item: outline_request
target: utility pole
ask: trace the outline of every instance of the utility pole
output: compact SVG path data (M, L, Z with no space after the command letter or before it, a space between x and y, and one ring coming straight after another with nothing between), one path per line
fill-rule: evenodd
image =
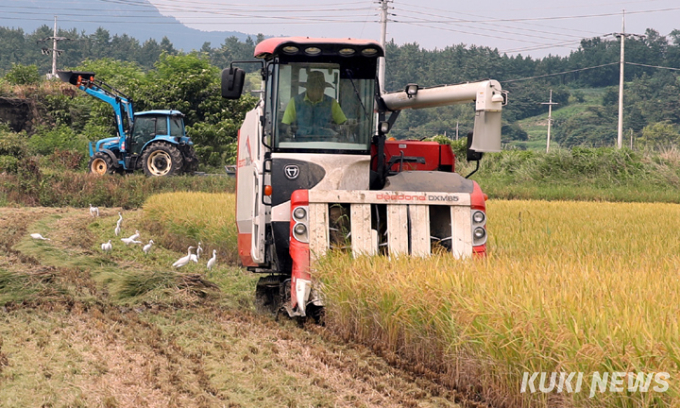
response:
M43 42L51 40L53 44L51 49L45 48L41 49L43 55L52 55L52 70L50 74L47 74L48 79L56 78L56 70L57 56L62 54L63 50L57 49L57 45L58 41L68 41L71 39L64 37L57 37L57 15L54 18L54 32L52 37L48 37L38 40L38 42Z
M556 103L552 102L552 88L550 91L549 98L549 102L545 103L541 103L541 104L550 106L549 107L548 126L547 136L546 153L549 153L551 134L552 112L552 106L554 105L558 105L558 103Z
M631 127L630 132L630 148L632 151L633 147L633 130Z
M621 39L620 52L620 70L619 93L618 131L617 144L618 149L622 149L623 139L623 101L624 83L625 47L625 37L633 37L644 38L644 35L632 34L625 33L625 9L622 12L622 32L618 33L611 33L604 36L612 35Z
M388 18L387 19L388 2L389 0L379 0L381 10L380 17L381 30L380 43L384 50L386 41L387 24ZM380 89L380 93L383 94L385 91L385 57L380 57L378 61L378 76Z

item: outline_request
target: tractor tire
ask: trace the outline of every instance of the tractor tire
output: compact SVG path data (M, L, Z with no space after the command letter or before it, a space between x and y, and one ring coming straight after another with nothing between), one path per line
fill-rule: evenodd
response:
M88 164L89 172L95 174L102 176L108 174L112 174L115 172L114 163L110 156L107 154L102 152L98 152L93 155Z
M168 176L172 176L180 173L183 166L183 160L182 155L178 148L169 143L163 142L157 142L147 147L144 151L141 158L143 170L146 176L151 177Z
M181 170L185 173L193 173L198 170L199 160L194 150L193 146L187 146L183 152L184 168Z

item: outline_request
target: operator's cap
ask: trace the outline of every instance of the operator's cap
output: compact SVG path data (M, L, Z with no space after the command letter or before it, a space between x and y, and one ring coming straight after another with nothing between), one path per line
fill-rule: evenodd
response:
M311 71L308 75L306 84L308 88L311 87L321 88L334 87L325 81L325 76L323 72L317 71Z

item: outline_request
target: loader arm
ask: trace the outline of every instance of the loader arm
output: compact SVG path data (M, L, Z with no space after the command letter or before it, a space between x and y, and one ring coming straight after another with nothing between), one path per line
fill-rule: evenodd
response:
M90 95L112 106L115 114L115 120L118 133L121 138L120 144L122 152L124 151L125 141L131 134L131 130L134 123L134 115L133 104L131 100L121 92L102 81L94 79L95 73L91 72L65 71L57 71L59 77L62 81L70 83Z

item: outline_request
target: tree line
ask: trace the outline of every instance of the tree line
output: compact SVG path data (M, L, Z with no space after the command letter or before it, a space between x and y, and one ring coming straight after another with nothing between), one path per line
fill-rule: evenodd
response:
M567 56L550 56L539 58L502 54L495 49L460 44L432 50L425 49L414 43L401 45L391 42L386 45L386 91L401 90L406 83L417 83L423 87L441 84L474 81L489 78L497 79L510 94L510 103L504 111L504 142L522 142L529 137L521 125L521 120L545 113L549 91L553 90L553 100L562 108L583 102L583 90L596 89L600 95L597 103L575 112L573 116L553 122L554 141L566 147L579 145L594 146L610 145L615 138L618 94L620 41L595 37L582 40L579 48ZM678 71L627 64L625 72L626 87L624 128L645 144L655 140L677 142L680 123ZM157 64L168 57L181 55L165 37L160 43L150 39L142 43L125 35L112 37L107 30L101 28L92 34L79 33L75 30L60 30L58 35L72 39L58 44L65 51L59 57L59 66L74 67L104 59L118 61L139 71L139 75L158 71ZM451 136L456 129L463 136L472 126L471 109L467 105L433 109L403 112L393 132L396 137L424 137L442 133ZM51 27L44 26L29 34L19 29L0 28L0 74L9 74L16 65L34 65L41 74L51 70L51 58L41 54L37 40L53 35ZM645 38L626 40L626 61L657 67L680 68L680 30L674 30L666 36L647 28ZM252 58L255 44L265 37L260 35L255 39L239 40L235 37L226 38L223 43L215 46L208 42L191 54L204 63L215 76L232 61ZM200 113L192 126L201 128ZM156 96L167 99L160 90Z

